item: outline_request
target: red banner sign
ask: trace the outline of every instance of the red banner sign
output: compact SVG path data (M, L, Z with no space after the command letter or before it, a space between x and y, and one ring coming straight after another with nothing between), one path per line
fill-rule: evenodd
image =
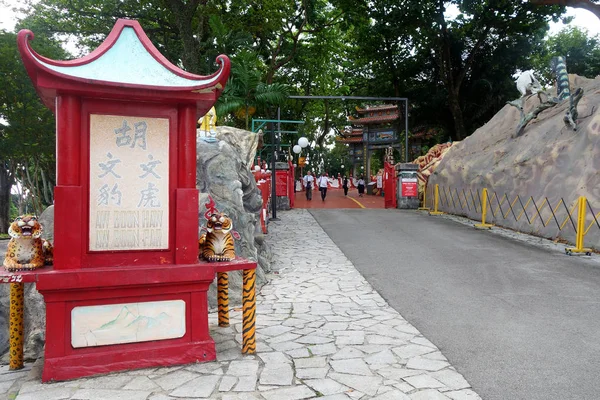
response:
M276 196L288 196L287 190L288 172L286 171L277 171L276 174Z
M416 180L412 181L412 180L408 181L402 180L402 197L417 197L418 195L418 183Z

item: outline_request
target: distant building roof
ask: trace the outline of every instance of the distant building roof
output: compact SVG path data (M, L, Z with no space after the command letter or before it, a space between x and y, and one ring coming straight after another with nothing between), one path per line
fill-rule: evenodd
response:
M377 111L394 110L397 112L398 106L396 105L388 104L384 104L386 105L368 106L364 107L366 108L362 108L356 107L356 111L361 114L366 113L373 111Z
M399 117L397 113L383 114L382 112L378 112L374 115L370 115L366 117L358 118L349 117L350 122L355 125L368 125L382 123L387 123L395 121Z
M348 137L346 138L338 136L336 139L338 142L345 143L361 143L364 141L363 140L362 136L358 136Z

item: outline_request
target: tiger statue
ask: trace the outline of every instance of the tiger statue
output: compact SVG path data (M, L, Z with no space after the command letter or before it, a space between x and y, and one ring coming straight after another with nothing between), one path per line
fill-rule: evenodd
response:
M199 240L199 251L200 257L208 261L231 261L235 259L234 237L232 233L233 223L230 217L226 213L212 212L207 219L206 228L206 233L202 234Z
M8 232L10 239L3 264L5 269L10 272L24 270L33 270L53 263L53 248L50 242L41 238L43 228L36 216L30 215L24 215L16 218L10 226Z

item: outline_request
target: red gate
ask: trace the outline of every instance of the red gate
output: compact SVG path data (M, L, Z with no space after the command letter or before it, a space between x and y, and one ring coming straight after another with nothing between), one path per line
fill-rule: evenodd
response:
M391 164L386 161L384 164L384 194L385 208L397 208L397 196L396 198L397 185L395 169L394 165Z

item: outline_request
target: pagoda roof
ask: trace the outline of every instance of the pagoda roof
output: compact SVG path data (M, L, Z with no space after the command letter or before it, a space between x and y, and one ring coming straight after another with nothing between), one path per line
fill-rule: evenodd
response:
M198 113L203 115L219 97L228 79L230 71L230 62L227 56L221 55L216 58L221 68L210 76L202 76L189 73L172 64L159 52L146 35L139 23L135 20L119 19L103 43L88 55L78 59L66 61L53 60L40 55L32 49L29 42L35 38L30 30L20 30L17 39L20 53L29 75L44 104L54 110L57 93L69 93L79 95L93 93L110 98L167 102L196 102Z
M362 135L363 133L363 128L352 128L351 130L349 129L344 130L343 133L344 136L355 136Z
M372 116L360 118L356 118L350 117L348 118L351 123L357 125L367 125L372 124L392 122L398 119L398 113L392 113L394 114Z
M357 136L353 137L349 137L345 138L341 137L336 137L336 140L343 143L362 143L363 141L363 140L362 136L359 137Z
M390 104L386 104L384 105L372 106L368 106L364 108L362 108L356 107L356 111L359 113L366 113L372 111L378 111L393 110L397 110L398 106L396 105Z

